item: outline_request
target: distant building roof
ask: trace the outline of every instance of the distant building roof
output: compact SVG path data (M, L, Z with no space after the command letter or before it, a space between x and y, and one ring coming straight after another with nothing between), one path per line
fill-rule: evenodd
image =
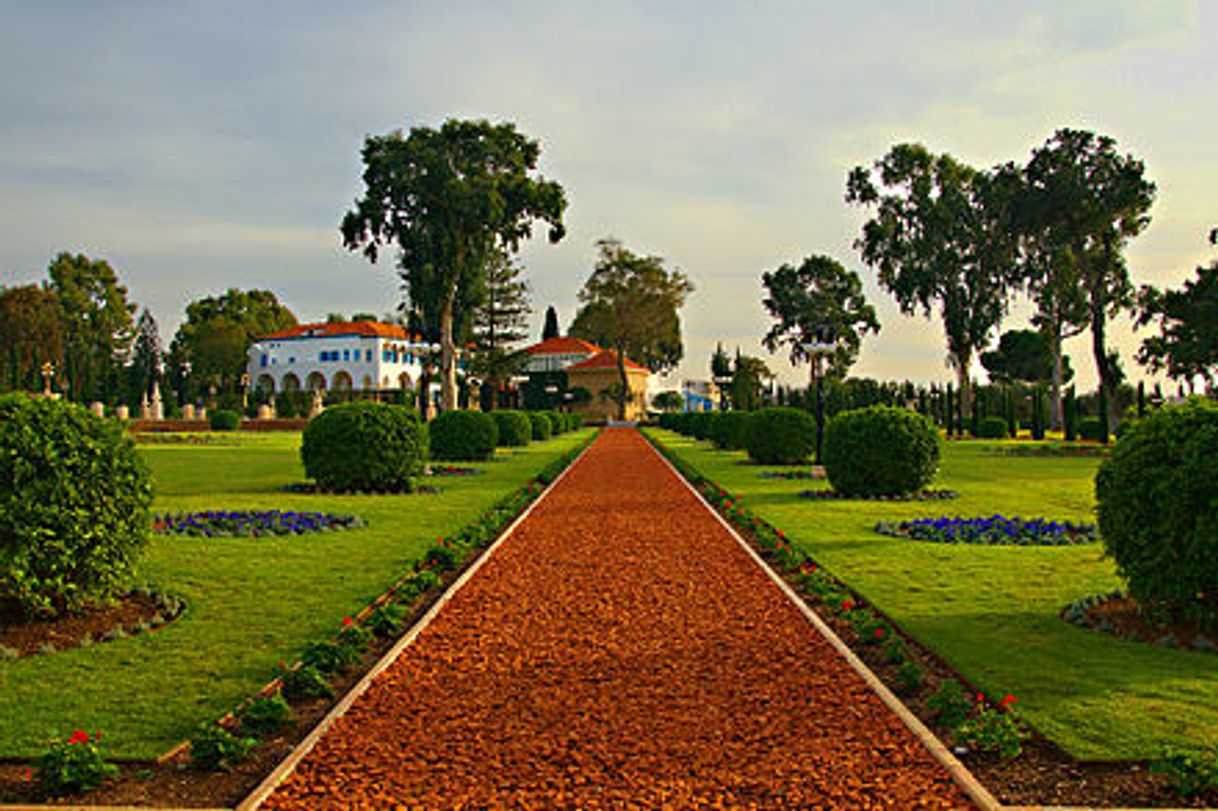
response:
M559 336L551 338L529 347L524 351L530 355L560 355L581 354L594 355L602 351L598 346L577 338L566 336Z
M258 340L285 339L317 337L334 337L352 335L371 337L385 337L405 340L418 339L417 335L410 335L402 326L369 321L358 321L354 322L344 322L304 324L282 330L262 337Z
M609 368L617 368L617 354L611 350L602 350L597 354L585 360L568 367L568 371L587 370ZM625 357L623 366L629 371L639 371L650 374L647 368Z

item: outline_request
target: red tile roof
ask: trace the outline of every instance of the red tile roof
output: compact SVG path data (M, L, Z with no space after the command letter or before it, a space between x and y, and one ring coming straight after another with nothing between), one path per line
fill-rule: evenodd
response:
M264 336L258 340L283 339L309 337L333 337L349 335L359 335L369 337L385 337L406 340L411 339L406 330L397 325L366 321L350 322L305 324L278 331L269 335Z
M568 367L566 371L611 368L617 368L617 353L610 350L603 350L592 357ZM638 371L649 373L647 368L625 357L623 366L629 371Z
M528 348L524 351L531 355L558 355L581 354L594 355L602 351L598 346L574 337L560 336L545 340Z

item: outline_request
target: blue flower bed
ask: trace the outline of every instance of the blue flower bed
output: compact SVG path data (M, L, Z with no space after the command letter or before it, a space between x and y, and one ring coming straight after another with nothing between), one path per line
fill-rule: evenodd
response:
M265 535L298 535L317 532L344 530L363 526L363 521L355 516L305 512L271 510L258 512L246 511L214 511L167 514L154 517L154 531L163 534L174 534L201 537L257 537Z
M1017 517L1009 518L996 514L989 517L966 518L956 517L927 518L895 522L884 521L877 523L875 530L881 534L939 543L995 545L1055 546L1082 544L1096 541L1098 537L1095 524L1077 524L1067 521L1056 521L1039 518L1027 520Z

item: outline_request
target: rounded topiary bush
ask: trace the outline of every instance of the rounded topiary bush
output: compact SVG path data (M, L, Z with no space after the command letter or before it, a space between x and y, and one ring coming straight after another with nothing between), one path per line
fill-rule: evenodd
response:
M498 445L508 447L525 446L532 440L532 424L527 414L523 412L514 410L497 410L490 413L495 422L498 430Z
M566 431L565 421L561 413L552 410L541 412L551 421L551 436L558 436Z
M118 424L96 417L81 406L18 394L0 397L0 599L16 600L28 615L52 616L77 609L90 600L112 596L124 586L148 538L151 525L148 509L153 496L150 476L143 461Z
M1131 423L1097 473L1096 488L1098 524L1102 541L1133 596L1143 608L1178 621L1194 623L1218 631L1218 404L1197 398L1179 406L1159 409Z
M234 431L239 428L241 419L239 414L235 411L222 409L212 412L209 416L209 424L211 429L215 431Z
M746 411L728 411L720 414L713 427L712 441L717 447L730 450L737 450L745 448L749 421L751 414Z
M745 446L751 459L763 464L797 464L807 461L815 448L816 420L806 412L791 407L772 407L753 412L749 417L745 435Z
M827 423L824 438L823 459L828 479L836 491L851 496L897 496L919 492L931 482L938 468L940 451L937 429L928 418L909 409L886 406L875 406L840 413Z
M480 461L489 458L493 453L498 440L497 420L484 412L464 410L449 410L438 415L429 425L431 458L449 461Z
M1001 417L995 416L990 416L981 419L978 424L976 437L986 439L1003 439L1008 437L1008 428L1007 421Z
M543 412L537 411L526 412L531 422L532 430L532 438L535 440L544 440L549 439L552 433L552 423L548 417Z
M428 456L428 429L413 410L400 406L360 401L331 406L310 421L303 434L301 452L306 475L323 487L334 490L413 490L413 477L420 473Z

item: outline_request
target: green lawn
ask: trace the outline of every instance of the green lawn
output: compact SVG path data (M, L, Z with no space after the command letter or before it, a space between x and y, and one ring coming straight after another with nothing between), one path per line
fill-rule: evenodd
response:
M988 693L1017 695L1019 709L1033 725L1080 759L1154 758L1167 743L1211 743L1218 738L1218 656L1158 648L1107 637L1059 621L1057 611L1076 598L1120 586L1111 562L1104 559L1100 543L1073 547L1002 547L952 546L903 540L874 533L875 521L939 515L977 516L995 514L1093 521L1093 481L1098 459L997 455L997 442L948 443L936 486L959 491L958 500L906 503L853 501L819 502L796 496L803 489L827 487L827 483L761 478L762 467L748 463L744 452L721 451L671 432L658 430L651 433L710 479L744 499L744 504L789 535L797 545L865 596Z
M214 509L293 509L358 514L368 525L355 530L289 538L202 539L155 536L142 561L138 580L184 598L189 608L181 619L157 633L0 664L0 757L38 754L50 733L82 727L102 730L114 757L154 758L189 735L196 724L219 716L276 675L280 658L291 658L307 644L337 629L343 616L354 614L400 576L434 538L457 530L495 501L528 481L549 462L588 437L590 428L522 448L499 451L493 461L472 465L484 469L484 475L438 478L439 495L359 496L303 495L282 492L284 485L303 480L298 434L242 435L237 446L142 445L157 484L156 512Z

